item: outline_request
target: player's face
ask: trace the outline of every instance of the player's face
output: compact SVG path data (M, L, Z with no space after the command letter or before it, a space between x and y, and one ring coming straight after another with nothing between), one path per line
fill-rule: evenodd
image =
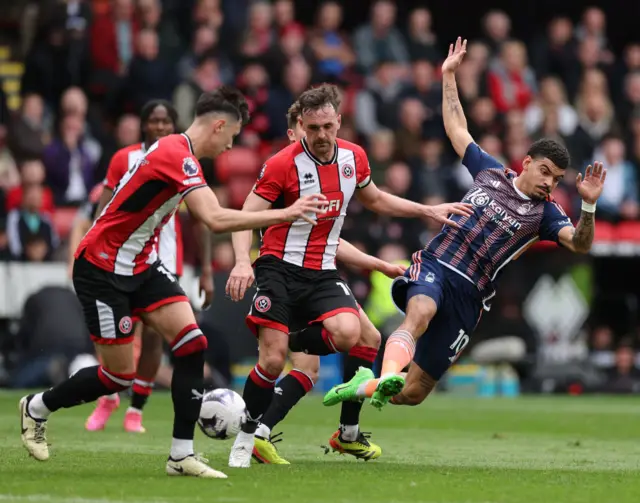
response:
M240 132L242 126L241 121L232 119L230 116L228 119L221 119L214 122L213 129L214 134L211 135L211 141L208 149L208 157L214 158L226 151L232 148L234 139Z
M341 124L341 117L330 104L317 110L308 111L303 114L299 120L300 125L310 147L317 156L322 157L332 154L338 131Z
M160 138L175 133L175 127L167 109L161 105L155 108L144 125L145 140L151 144Z
M521 175L524 178L526 194L533 199L545 199L556 188L558 184L564 177L564 170L560 169L551 161L547 158L537 159L533 159L528 155L523 162L523 171Z
M295 127L292 129L288 129L287 131L287 135L290 142L293 143L297 141L300 141L305 135L305 133L301 126L300 121L297 121Z

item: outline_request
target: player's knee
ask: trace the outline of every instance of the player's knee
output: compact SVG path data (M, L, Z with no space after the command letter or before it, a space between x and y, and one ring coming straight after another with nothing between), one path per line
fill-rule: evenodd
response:
M359 342L361 334L361 328L359 318L352 314L343 313L332 318L325 320L324 324L324 328L330 333L336 348L342 352L347 352Z
M126 390L132 386L135 376L135 372L132 370L128 372L119 372L106 368L102 365L98 367L98 376L103 385L111 392L118 392Z
M283 370L288 352L288 340L285 333L283 337L277 336L270 336L261 332L259 352L259 364L265 371L272 375L279 375Z
M207 349L207 340L197 324L190 324L183 328L173 340L171 344L171 350L176 357L181 357L186 356L200 352L201 353Z
M369 323L362 326L361 336L360 339L359 344L364 346L373 348L378 349L381 344L381 335L379 331L370 323Z
M406 316L403 324L404 328L414 335L414 337L422 335L426 330L430 322L437 312L437 307L433 299L424 295L417 295L409 300L406 311Z

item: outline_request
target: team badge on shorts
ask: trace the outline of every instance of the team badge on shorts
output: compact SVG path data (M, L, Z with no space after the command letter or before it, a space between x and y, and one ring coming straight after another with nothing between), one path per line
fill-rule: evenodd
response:
M345 178L349 179L353 177L354 173L354 169L351 165L347 164L345 164L342 169L342 173Z
M129 316L125 316L119 320L119 329L121 333L125 334L129 334L133 328L133 324L132 320Z
M182 167L184 172L187 176L192 177L198 174L198 167L193 159L189 157L185 158L184 158Z
M269 298L265 296L261 296L257 298L256 299L254 303L255 307L258 312L264 313L270 310L271 306L271 302Z

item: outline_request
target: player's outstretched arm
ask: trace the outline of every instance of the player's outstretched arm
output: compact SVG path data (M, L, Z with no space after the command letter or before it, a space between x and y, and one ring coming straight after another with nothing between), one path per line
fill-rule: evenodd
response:
M450 203L434 206L423 205L388 193L381 190L372 182L365 187L357 191L356 196L361 203L369 210L379 214L398 217L415 218L431 218L440 223L449 225L453 227L458 227L458 224L449 219L449 216L453 214L465 216L471 215L473 211L473 206L466 203Z
M239 301L243 299L247 289L251 287L255 279L250 255L253 238L253 230L246 231L234 232L232 235L232 241L235 257L235 265L231 272L226 285L226 294L234 301ZM269 210L272 205L269 201L257 195L251 191L244 202L243 211L262 211Z
M347 265L350 265L364 270L373 271L378 271L391 278L395 278L404 274L406 268L400 265L389 263L378 258L365 253L344 239L340 239L336 256L337 260Z
M576 253L588 253L592 246L595 230L595 213L597 200L602 192L606 176L606 170L601 162L594 162L593 168L590 164L586 170L584 178L579 173L576 182L577 189L582 198L582 209L580 218L576 227L565 227L558 232L558 241L565 247Z
M460 65L466 52L466 47L467 41L458 37L456 43L450 45L448 56L442 65L443 91L443 98L442 111L445 130L451 142L454 149L460 158L464 157L468 145L474 141L468 130L467 121L459 99L455 75L455 73Z
M314 194L300 198L292 205L286 208L254 212L234 210L222 208L212 190L205 186L201 188L190 191L185 198L187 206L192 214L208 226L213 232L222 233L261 228L281 223L303 219L314 225L316 222L311 215L321 212L326 204L326 197L321 194Z

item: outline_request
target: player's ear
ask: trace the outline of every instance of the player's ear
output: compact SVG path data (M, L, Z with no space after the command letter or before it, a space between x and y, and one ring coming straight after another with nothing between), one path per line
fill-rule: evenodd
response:
M226 120L222 118L218 119L216 119L213 124L213 130L215 133L219 133L224 129L226 122Z
M300 115L297 120L299 127L303 129L304 130L303 122L301 117Z
M522 163L522 167L523 171L528 171L528 169L532 161L532 157L528 155L523 159Z
M293 130L294 129L287 129L287 135L288 139L290 142L294 142L295 140L295 134Z
M337 117L338 129L340 129L341 125L341 114L338 114Z

